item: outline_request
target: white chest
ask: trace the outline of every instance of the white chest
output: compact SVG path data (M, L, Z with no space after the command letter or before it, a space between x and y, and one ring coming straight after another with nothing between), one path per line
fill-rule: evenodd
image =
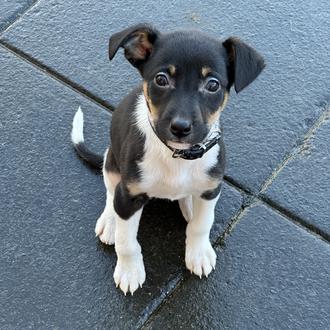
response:
M171 151L165 150L159 144L155 145L151 145L147 146L145 155L139 166L141 173L141 180L139 184L141 190L147 193L149 197L165 198L172 200L180 199L189 195L200 195L207 190L216 189L217 183L208 174L208 170L216 164L219 147L215 146L208 153L204 155L202 159L191 160L177 159L172 158Z

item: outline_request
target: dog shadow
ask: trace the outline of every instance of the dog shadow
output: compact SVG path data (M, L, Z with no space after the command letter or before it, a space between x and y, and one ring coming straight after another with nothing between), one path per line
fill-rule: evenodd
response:
M139 233L138 235L140 243L144 252L144 258L147 269L148 267L156 278L162 272L170 274L176 273L184 268L185 236L186 222L182 215L177 202L173 202L157 199L152 199L146 206L143 212Z
M159 287L178 274L183 272L185 268L184 260L185 250L185 236L186 222L182 215L177 202L173 202L165 200L155 199L151 199L144 208L140 222L138 236L138 240L141 245L147 276L147 280L144 286L145 289L154 287ZM113 256L114 252L114 246L108 246L98 242L99 247L104 253Z

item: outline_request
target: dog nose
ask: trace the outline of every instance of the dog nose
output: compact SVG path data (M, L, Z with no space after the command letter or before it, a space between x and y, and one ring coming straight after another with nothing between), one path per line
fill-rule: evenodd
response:
M192 126L190 121L186 119L181 118L177 118L173 120L172 121L170 127L172 134L178 137L183 137L188 135L192 132L191 131Z

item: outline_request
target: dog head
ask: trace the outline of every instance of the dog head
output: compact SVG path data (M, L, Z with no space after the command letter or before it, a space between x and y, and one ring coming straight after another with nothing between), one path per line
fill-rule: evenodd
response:
M261 72L265 66L263 58L252 48L237 38L229 38L223 42L196 31L181 31L164 34L147 24L140 24L117 33L110 38L109 47L109 56L111 61L120 47L124 48L125 56L130 63L138 69L143 79L143 89L149 110L149 118L159 138L170 146L176 149L185 149L204 140L215 123L219 120L220 114L226 104L230 89L233 85L237 93L249 85Z

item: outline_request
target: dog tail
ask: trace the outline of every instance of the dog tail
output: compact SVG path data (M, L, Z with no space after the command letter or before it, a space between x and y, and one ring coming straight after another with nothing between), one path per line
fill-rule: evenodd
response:
M84 124L84 120L83 113L80 107L79 107L73 119L72 125L71 138L74 147L78 155L89 164L93 167L99 170L102 170L103 162L103 156L95 153L88 149L84 142L83 128Z

